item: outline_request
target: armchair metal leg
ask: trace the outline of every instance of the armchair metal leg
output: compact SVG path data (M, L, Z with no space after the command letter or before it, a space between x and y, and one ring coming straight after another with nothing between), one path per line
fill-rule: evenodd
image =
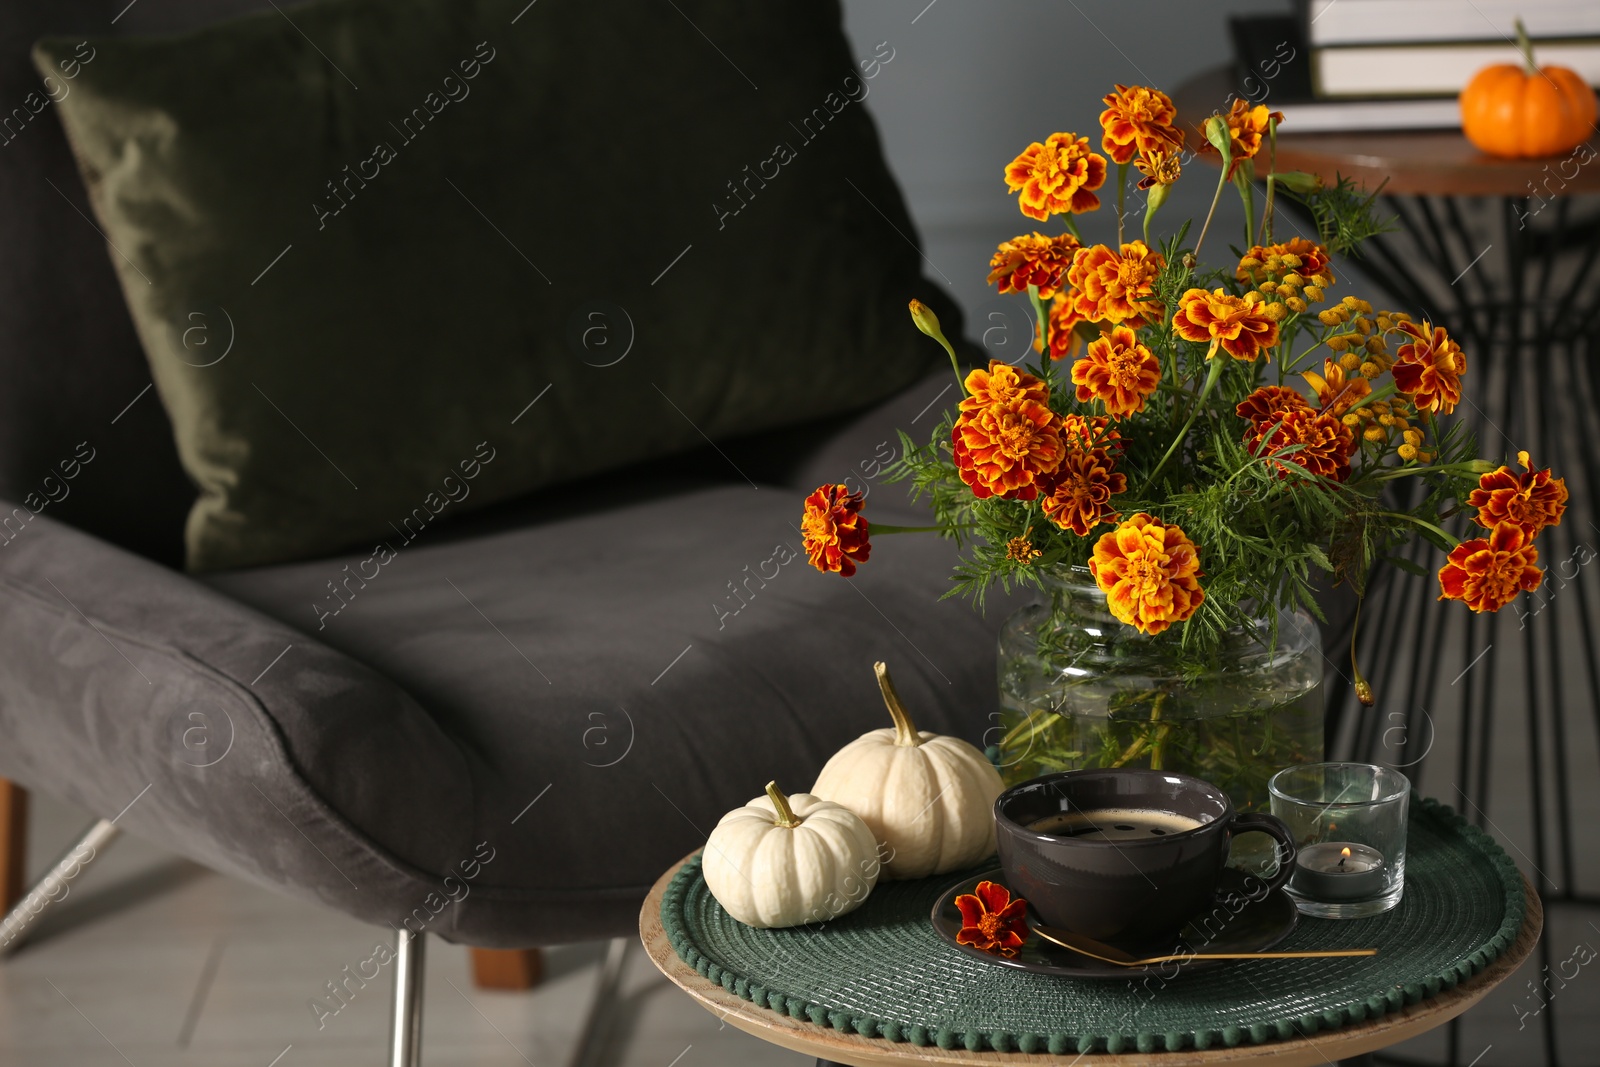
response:
M421 1042L426 933L414 933L403 927L397 930L396 954L391 1022L389 1067L421 1067Z
M49 904L63 899L69 891L69 884L105 848L120 835L120 830L111 820L101 819L91 826L73 847L63 854L40 881L0 919L0 958L19 948L29 930L40 918Z

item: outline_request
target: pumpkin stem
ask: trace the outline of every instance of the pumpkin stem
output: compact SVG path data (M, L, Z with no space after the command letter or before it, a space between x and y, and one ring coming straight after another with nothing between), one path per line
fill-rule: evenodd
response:
M786 795L779 790L775 781L769 781L765 788L766 794L775 807L777 815L776 826L792 829L801 825L803 820L795 816Z
M899 698L885 662L875 662L874 667L884 701L893 720L896 732L895 745L903 747L914 747L921 744L920 736L908 712Z
M1522 54L1526 71L1530 77L1538 74L1538 69L1534 59L1532 43L1519 16L1514 23L1517 45Z

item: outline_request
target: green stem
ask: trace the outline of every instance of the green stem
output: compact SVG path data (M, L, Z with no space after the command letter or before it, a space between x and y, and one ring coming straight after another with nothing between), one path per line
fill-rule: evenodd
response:
M1029 284L1028 289L1028 296L1034 311L1038 330L1038 339L1043 344L1042 352L1048 354L1050 350L1049 322L1048 311L1039 295L1037 285Z
M1119 248L1124 242L1125 196L1126 192L1126 175L1128 167L1128 163L1117 163L1117 239Z
M1376 512L1377 516L1394 518L1409 522L1434 533L1453 545L1460 545L1460 539L1448 533L1437 526L1415 516L1404 513L1392 512Z
M1240 195L1244 217L1246 248L1254 245L1253 183L1247 172L1250 165L1247 160L1234 173L1234 183Z
M1522 55L1526 72L1531 77L1537 75L1539 71L1534 59L1532 43L1522 21L1519 16L1514 22L1517 46Z
M1082 238L1080 233L1071 214L1063 214L1061 217L1066 229L1076 238L1081 242Z
M786 796L778 788L775 781L769 781L765 788L766 794L772 803L776 811L777 818L775 825L780 827L792 829L801 825L802 820L794 814Z
M895 745L899 747L917 747L922 743L920 736L906 709L898 696L885 663L880 661L874 664L881 693L894 724L896 734Z
M1167 463L1178 449L1196 420L1206 401L1220 377L1223 364L1228 357L1213 353L1210 358L1211 366L1198 400L1191 411L1187 420L1139 492L1139 497L1146 496Z
M1031 711L1028 716L1008 733L1000 742L999 747L1002 753L1020 740L1026 740L1031 743L1033 737L1047 728L1056 720L1062 719L1059 712L1050 712L1045 714L1037 724L1033 724L1033 717ZM1021 732L1027 729L1027 733L1024 737Z
M1212 202L1193 253L1197 261L1202 246L1220 199L1221 192L1227 181L1227 169L1228 161L1224 159L1222 168Z
M1272 244L1274 199L1276 179L1275 172L1275 153L1277 120L1269 120L1268 130L1269 152L1269 164L1266 182L1266 196L1261 230L1263 244L1268 245Z

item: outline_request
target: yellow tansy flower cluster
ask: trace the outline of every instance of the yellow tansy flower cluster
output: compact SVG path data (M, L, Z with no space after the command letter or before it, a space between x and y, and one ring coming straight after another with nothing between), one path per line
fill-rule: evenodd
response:
M1393 368L1394 360L1388 349L1386 336L1412 320L1410 316L1402 312L1380 311L1375 313L1370 303L1355 297L1346 297L1342 302L1319 313L1318 318L1326 327L1348 326L1347 330L1334 333L1325 340L1327 347L1336 354L1338 365L1349 374L1360 374L1371 381Z
M1242 257L1236 272L1238 281L1251 282L1275 321L1281 321L1291 313L1305 312L1311 304L1323 301L1334 280L1327 251L1321 246L1297 236L1287 242L1263 246L1254 246Z

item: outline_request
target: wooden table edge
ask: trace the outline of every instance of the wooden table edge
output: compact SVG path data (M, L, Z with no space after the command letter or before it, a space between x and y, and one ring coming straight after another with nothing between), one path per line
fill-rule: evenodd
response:
M1086 1067L1194 1067L1226 1062L1268 1064L1278 1067L1322 1067L1329 1062L1384 1048L1426 1032L1465 1012L1522 965L1537 942L1543 927L1542 903L1524 876L1526 915L1517 939L1482 972L1437 995L1374 1019L1305 1037L1230 1048L1078 1056L1069 1062ZM762 1008L703 977L679 958L666 936L660 917L662 896L682 864L673 865L653 886L640 913L640 938L650 958L667 978L715 1016L758 1038L801 1053L861 1067L892 1067L909 1063L953 1065L1060 1064L1064 1060L1054 1055L923 1047L849 1034Z

